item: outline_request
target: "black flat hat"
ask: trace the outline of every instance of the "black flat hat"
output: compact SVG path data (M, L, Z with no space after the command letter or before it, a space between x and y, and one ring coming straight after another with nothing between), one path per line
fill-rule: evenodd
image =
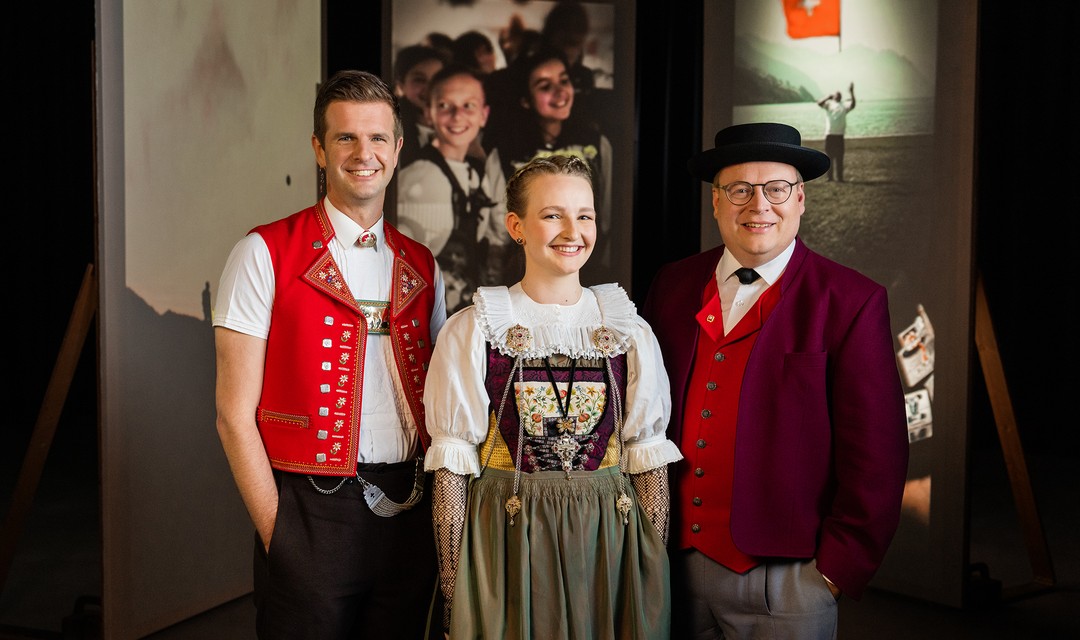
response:
M804 180L811 180L824 174L829 169L830 159L824 152L801 146L801 136L798 130L789 125L778 123L749 123L730 126L719 131L714 137L715 148L703 152L692 158L687 164L689 173L710 184L718 172L725 167L746 162L768 161L789 164L796 168Z

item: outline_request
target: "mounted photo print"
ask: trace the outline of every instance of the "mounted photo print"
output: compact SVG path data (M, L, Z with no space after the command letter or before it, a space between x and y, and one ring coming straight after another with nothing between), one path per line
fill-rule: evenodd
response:
M896 363L903 382L908 415L910 456L900 526L872 586L951 605L960 605L968 560L964 528L969 378L968 357L971 342L972 266L972 166L974 154L975 2L859 0L782 1L720 0L706 3L705 31L713 45L705 47L702 119L703 147L723 126L753 122L783 122L800 129L803 144L821 150L831 157L828 173L805 184L807 203L798 234L808 247L881 283L888 291ZM720 243L713 220L702 217L702 247Z
M469 306L477 286L512 284L524 269L521 248L511 243L505 227L505 185L516 170L536 155L575 155L586 159L592 171L599 235L595 252L582 276L588 284L617 281L629 288L632 217L631 189L615 186L631 184L633 148L633 3L484 0L450 3L437 0L398 0L386 5L390 26L385 71L401 101L405 140L395 180L396 226L432 249L446 278L448 313Z

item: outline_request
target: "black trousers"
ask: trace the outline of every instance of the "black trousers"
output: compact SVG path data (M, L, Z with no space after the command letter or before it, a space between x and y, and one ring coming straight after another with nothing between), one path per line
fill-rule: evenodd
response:
M337 640L369 638L412 640L441 637L441 597L437 600L437 565L430 500L431 474L426 474L424 498L410 510L391 517L376 516L364 502L361 485L353 478L329 496L318 491L304 474L275 472L279 490L278 514L268 554L255 534L254 599L257 609L256 631L260 640ZM392 501L404 502L414 486L415 461L401 463L359 466L360 476L381 488ZM333 489L341 478L311 476L322 489Z

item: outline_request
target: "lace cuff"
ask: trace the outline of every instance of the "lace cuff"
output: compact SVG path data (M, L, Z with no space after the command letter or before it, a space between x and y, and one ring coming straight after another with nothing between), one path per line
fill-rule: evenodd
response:
M434 472L432 500L433 524L439 567L440 588L444 597L443 624L444 631L448 630L449 626L456 576L466 517L468 478L441 468Z
M670 501L668 471L666 465L640 474L631 474L630 478L639 502L663 540L665 546L667 546L670 520Z

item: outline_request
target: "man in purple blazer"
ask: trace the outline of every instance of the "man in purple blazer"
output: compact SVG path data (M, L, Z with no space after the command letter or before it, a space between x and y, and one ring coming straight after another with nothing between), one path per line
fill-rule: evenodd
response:
M692 158L688 165L692 174L712 184L712 204L723 245L662 267L653 281L642 313L657 335L671 383L672 413L668 434L686 456L675 468L672 507L673 638L836 638L837 600L843 592L857 600L881 563L898 524L909 455L903 392L894 356L886 289L863 275L811 251L797 235L806 200L803 183L827 172L829 156L802 145L799 131L782 123L753 123L727 127L716 134L715 147Z

